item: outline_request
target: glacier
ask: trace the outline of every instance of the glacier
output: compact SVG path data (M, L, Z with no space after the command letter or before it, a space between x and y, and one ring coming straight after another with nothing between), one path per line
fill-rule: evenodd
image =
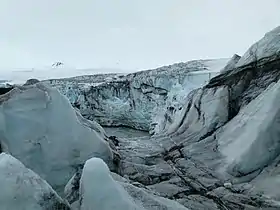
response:
M184 63L178 63L173 65L161 67L153 70L142 71L129 74L109 74L77 77L65 79L55 79L44 81L52 86L58 88L60 92L67 96L70 101L74 106L78 107L84 117L91 120L95 120L103 126L125 126L154 133L156 120L158 119L158 113L161 113L171 101L181 101L183 96L192 90L204 85L213 77L219 74L219 72L227 63L230 59L197 60L191 61Z
M0 207L8 209L16 209L17 204L10 201L16 196L23 200L28 209L55 209L53 205L59 205L58 209L85 210L97 209L176 210L234 210L238 209L251 210L263 209L270 210L280 209L279 176L280 151L279 130L280 56L277 48L270 48L273 43L278 47L279 39L279 27L266 34L242 56L234 55L231 59L213 60L200 60L163 67L158 69L127 74L104 74L80 76L72 78L54 79L42 81L30 80L26 85L3 89L0 98L0 181L6 190L0 193ZM17 195L16 188L28 191L26 196L37 195L27 200L24 193ZM147 131L143 135L138 131L133 132L131 128ZM261 48L257 52L250 49L257 46ZM115 126L113 129L101 126ZM118 126L127 126L126 130ZM35 178L38 182L29 181Z
M81 178L80 185L81 206L81 210L86 210L90 209L94 207L100 210L106 210L110 209L121 210L144 210L144 207L138 206L124 189L123 187L113 180L114 179L110 176L110 172L107 166L101 159L94 158L87 161L84 166Z
M17 210L22 209L34 210L59 209L70 210L69 204L60 197L58 195L47 182L40 177L32 171L24 166L21 162L10 155L5 153L0 153L0 182L1 186L0 199L0 210Z
M155 195L147 189L142 189L135 186L125 179L116 174L111 173L105 162L101 159L97 158L91 158L85 164L83 170L80 174L73 177L66 186L65 191L69 194L76 195L69 200L73 208L77 208L82 210L86 210L90 209L94 206L100 210L107 210L111 209L122 210L142 210L157 209L180 210L187 210L189 209L180 204L171 200ZM79 193L77 193L77 189L69 187L74 185L77 181L79 185Z
M209 83L202 87L183 94L179 104L174 100L162 111L166 113L157 119L160 126L155 126L157 130L152 137L147 136L132 138L119 138L120 145L116 148L121 155L120 174L140 188L145 190L152 191L165 198L175 200L190 209L280 209L278 188L279 166L279 156L278 111L277 104L279 91L280 59L277 53L265 59L258 60L257 64L239 66L235 65L243 58L235 55L220 74L210 79Z

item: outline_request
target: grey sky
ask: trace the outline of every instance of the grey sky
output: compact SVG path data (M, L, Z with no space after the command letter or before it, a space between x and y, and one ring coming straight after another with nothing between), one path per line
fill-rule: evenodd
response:
M259 39L267 32L280 24L280 0L274 0L132 0L0 0L0 53L1 59L0 68L19 67L37 67L51 64L56 61L61 61L70 66L74 66L78 68L85 68L92 67L96 68L105 67L134 70L150 68L182 61L187 61L192 59L230 57L235 53L243 54L252 43Z

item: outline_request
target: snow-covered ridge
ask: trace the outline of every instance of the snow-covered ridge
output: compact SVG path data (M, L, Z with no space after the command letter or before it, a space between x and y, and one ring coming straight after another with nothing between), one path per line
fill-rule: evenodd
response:
M238 62L236 66L237 67L243 66L264 58L267 58L273 55L277 55L280 56L280 26L279 26L267 33L266 33L264 37L250 47L247 51L241 58Z
M147 131L151 129L151 124L158 113L162 112L169 101L181 101L182 97L192 90L206 84L212 77L216 76L219 72L227 63L229 59L216 59L212 60L196 60L183 63L179 63L151 70L143 71L127 74L102 74L87 76L82 76L60 79L54 79L45 81L58 88L63 94L67 96L71 103L80 109L82 115L88 118L97 120L101 125L108 126L117 126L121 125Z

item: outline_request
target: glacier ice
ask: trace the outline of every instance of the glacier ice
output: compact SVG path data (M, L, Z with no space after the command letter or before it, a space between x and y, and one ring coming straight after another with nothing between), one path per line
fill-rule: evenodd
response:
M280 102L280 82L276 83L273 83L261 94L254 100L245 107L241 109L237 116L224 126L222 134L217 136L219 140L219 148L227 160L227 164L223 165L228 167L229 172L236 176L246 175L263 168L267 165L279 155L280 155L279 128L280 111L275 105Z
M94 208L101 210L113 210L111 209L120 210L144 210L144 208L136 204L130 196L124 189L121 185L114 181L106 164L100 159L96 158L93 158L87 161L86 161L81 178L80 185L81 206L80 209L83 210L88 210Z
M102 129L92 122L83 119L71 105L66 97L62 96L57 90L40 83L34 85L15 88L8 93L0 97L0 139L6 145L8 152L17 158L27 166L49 182L55 189L62 188L66 184L68 180L75 172L77 167L91 157L99 157L103 159L113 168L113 154L108 144L104 139L104 135Z
M92 158L86 162L83 169L80 174L75 174L66 186L65 190L70 197L68 197L72 207L79 209L84 209L86 210L95 207L101 210L119 209L122 210L128 209L129 210L151 210L156 209L179 210L188 210L187 208L177 202L159 196L147 189L142 189L134 185L127 179L116 174L110 172L106 164L100 158ZM80 184L79 193L77 187L72 187L79 182Z
M226 87L215 89L217 88L210 89L200 88L190 93L189 97L185 101L186 104L171 117L171 123L164 127L164 128L157 131L159 133L163 133L171 135L178 135L183 133L187 131L189 133L195 133L199 132L202 136L207 134L209 131L213 131L221 126L227 122L228 118L228 112L227 108L228 100L228 88Z
M0 153L0 183L1 187L0 198L0 210L38 210L55 209L59 209L70 210L70 206L66 202L61 199L48 183L32 171L24 166L22 163L10 155L5 153Z
M9 152L59 189L54 181L63 182L61 188L68 182L64 190L67 200L73 209L134 209L151 210L156 209L179 210L193 209L197 210L238 209L280 209L279 176L280 149L279 134L279 119L280 67L279 52L270 46L279 43L279 28L276 28L257 44L264 53L253 55L254 49L249 49L249 57L245 55L241 58L235 54L227 63L208 60L176 64L153 70L124 75L117 74L84 76L67 79L44 81L59 88L77 109L73 109L68 101L55 90L41 83L23 87L19 87L0 97L0 137L1 151ZM153 136L124 137L119 128L115 128L116 135L121 133L120 137L109 137L97 122L86 120L83 115L90 119L95 119L105 125L124 125L145 130L150 130ZM109 141L116 138L117 143L110 148L104 139ZM119 163L113 166L113 154L118 153ZM103 145L105 153L101 156L95 149ZM118 174L111 173L109 168L116 166ZM222 69L222 73L217 72L209 73L209 69ZM49 135L43 141L39 138L41 133ZM56 178L60 175L66 175L67 180ZM63 127L63 135L55 127ZM50 141L52 146L45 146L45 141ZM72 147L74 141L81 147ZM55 156L61 158L49 163ZM251 54L257 62L251 62ZM88 130L92 131L94 135L87 134ZM63 201L56 195L55 200ZM59 120L57 116L62 116L64 120ZM88 147L93 144L98 146Z
M186 91L188 96L183 95L179 101L172 99L158 119L158 125L155 125L156 135L151 137L133 138L126 140L122 140L119 153L123 158L120 167L126 176L135 182L139 182L142 190L146 187L155 191L168 198L173 196L174 191L179 192L182 185L187 191L176 194L176 200L191 209L251 209L280 209L279 178L279 162L280 158L279 149L279 110L277 106L279 95L280 61L277 52L267 58L258 60L257 65L248 65L230 68L221 74L211 79L207 85L196 90ZM235 56L236 60L232 63L233 67L239 58ZM167 93L173 98L172 92Z
M102 75L77 77L68 79L52 80L46 81L66 95L72 104L80 109L82 115L89 119L93 119L104 126L126 126L142 130L154 132L155 127L150 124L159 124L158 120L165 110L170 102L175 101L181 103L182 96L186 96L188 91L195 89L204 85L213 77L219 74L219 71L225 66L229 59L218 59L214 60L199 60L176 64L159 68L154 70L142 71L126 75Z

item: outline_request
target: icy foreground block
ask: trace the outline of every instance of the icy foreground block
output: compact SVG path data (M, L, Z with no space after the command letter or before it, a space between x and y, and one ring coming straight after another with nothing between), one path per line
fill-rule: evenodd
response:
M174 210L189 210L177 202L169 199L158 196L153 192L148 189L142 189L134 185L127 179L109 171L107 165L100 159L94 158L86 162L84 170L82 170L74 175L69 181L65 188L64 192L68 201L73 209L91 209L95 207L98 209L109 209L113 208L121 209L125 206L124 210L129 209L138 209L153 210L157 209Z
M19 161L13 157L4 153L0 153L0 184L1 188L0 195L0 210L42 210L51 209L70 210L70 208L57 194L46 181L41 178L36 174L32 171L28 169Z
M150 210L158 209L159 210L163 209L170 210L188 210L187 208L172 200L167 199L153 194L153 193L143 189L136 187L128 182L125 178L114 176L109 170L106 164L101 159L97 158L92 158L86 162L82 174L80 181L80 193L79 191L81 205L80 210L90 210L94 209L103 210Z
M81 205L81 210L89 210L93 209L104 210L144 210L144 208L136 204L130 196L124 189L121 185L114 181L114 180L111 176L109 169L105 163L105 162L98 158L92 158L86 162L83 171L80 183L80 187Z
M57 190L61 190L75 172L78 167L91 157L98 157L103 159L108 165L112 165L112 152L108 145L103 139L102 131L95 123L90 123L79 115L71 105L68 100L55 89L39 83L32 86L19 87L0 97L0 139L10 153L24 164L42 177Z

